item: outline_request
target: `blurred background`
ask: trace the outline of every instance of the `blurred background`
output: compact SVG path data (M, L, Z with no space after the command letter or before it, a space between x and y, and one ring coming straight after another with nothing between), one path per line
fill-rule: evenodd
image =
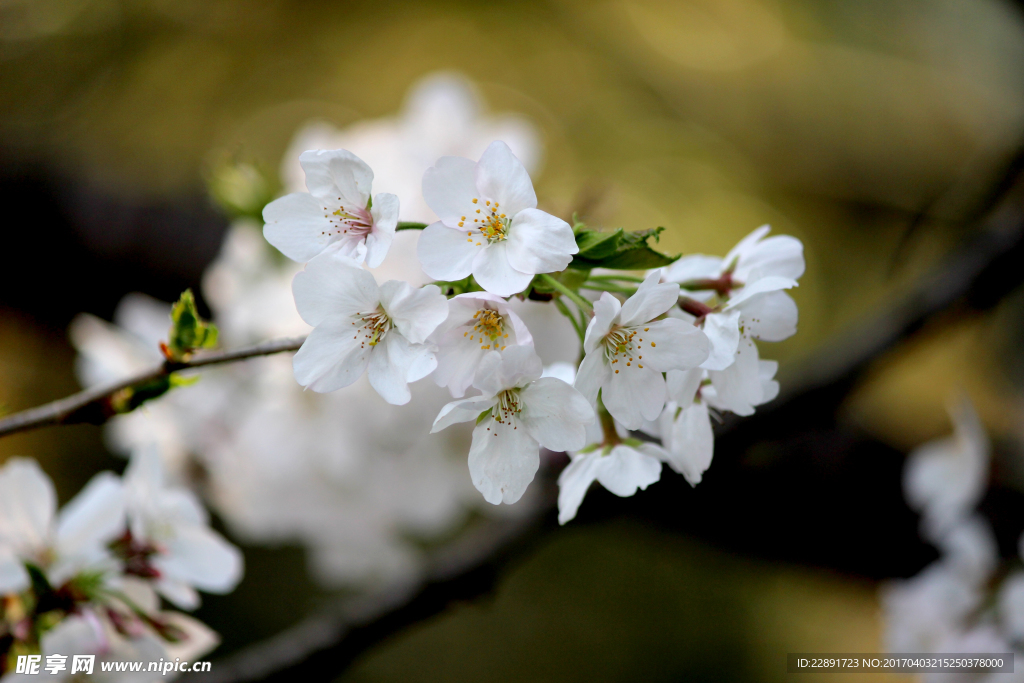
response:
M803 240L808 267L794 296L800 308L800 333L783 343L762 346L761 357L778 359L784 395L827 353L874 322L926 273L956 257L1013 176L1024 139L1024 16L1018 4L1002 0L706 0L347 2L276 0L0 0L0 195L8 234L0 276L0 403L9 412L67 395L80 387L68 328L81 312L112 322L125 295L138 291L165 303L192 286L204 308L239 346L292 328L233 319L259 278L291 276L272 253L253 256L251 208L294 184L289 157L307 141L336 140L369 160L386 192L386 167L463 144L472 157L493 137L507 137L532 171L542 208L567 218L576 210L592 225L638 229L662 225L664 251L721 254L762 223ZM995 444L990 490L983 502L1005 555L1012 555L1023 524L1024 296L1010 283L996 300L952 308L893 347L815 406L771 412L747 432L739 422L720 440L712 467L697 490L670 476L631 500L592 491L575 522L559 530L549 509L534 540L501 567L489 589L387 635L321 679L349 681L783 680L786 652L882 652L879 581L917 574L938 552L918 537L917 518L902 499L901 470L910 449L951 431L945 403L962 391L970 396ZM233 595L207 598L197 615L223 635L217 656L228 656L301 620L327 602L420 570L421 552L489 514L470 486L460 446L430 442L455 474L438 475L451 495L424 522L419 506L368 524L369 508L350 502L360 481L277 526L299 503L285 496L272 511L256 484L242 492L221 484L246 467L245 441L232 440L230 459L209 443L177 440L178 475L204 492L226 533L246 547L246 577ZM123 470L127 427L56 427L0 440L0 458L27 454L41 461L65 502L97 469ZM381 444L361 432L361 457L401 451L396 468L426 446ZM283 432L267 442L303 458L321 446L293 443ZM177 408L177 426L204 423L212 407ZM357 540L384 558L355 568L349 556ZM319 431L341 460L351 432ZM373 529L389 541L334 532L344 524ZM276 372L258 360L229 376ZM328 424L345 405L323 404L316 415ZM238 256L267 269L246 281ZM370 490L386 496L396 478L382 476ZM461 113L450 120L432 120L447 102ZM544 509L540 496L517 514ZM379 428L405 420L395 412Z

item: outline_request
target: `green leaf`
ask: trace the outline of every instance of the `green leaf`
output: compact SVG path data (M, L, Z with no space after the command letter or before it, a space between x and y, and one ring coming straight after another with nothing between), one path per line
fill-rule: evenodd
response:
M576 240L579 251L576 258L594 261L606 258L615 254L623 238L624 230L620 228L611 232L601 232L589 230L582 231L576 235Z
M395 231L410 230L422 230L426 228L428 224L419 222L402 221L398 222Z
M456 281L436 281L432 283L440 288L442 294L449 298L460 294L471 292L483 291L472 276Z
M217 341L218 331L214 324L203 321L199 316L193 293L189 289L183 292L177 303L173 306L171 314L172 325L169 334L169 339L166 352L171 360L184 360L197 349L214 347Z
M576 239L579 245L581 236L585 241L587 249L581 248L579 253L574 256L571 267L582 270L599 267L620 270L643 270L667 266L678 259L680 255L670 256L653 249L649 242L652 236L657 243L663 227L653 229L630 232L624 232L620 229L612 233L591 233L597 235L607 235L611 236L601 240L583 233Z
M109 398L109 410L115 414L121 414L131 412L147 401L160 397L173 387L184 383L176 378L176 374L163 376L123 389Z

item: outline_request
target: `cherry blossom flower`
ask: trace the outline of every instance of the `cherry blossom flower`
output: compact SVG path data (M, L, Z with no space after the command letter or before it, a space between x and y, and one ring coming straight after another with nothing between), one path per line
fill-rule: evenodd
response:
M369 194L374 174L367 164L349 151L342 150L306 150L300 156L309 193L293 193L273 201L264 208L264 237L290 259L305 263L330 247L359 262L365 260L371 268L382 264L393 240L399 214L398 197L387 193Z
M559 524L564 524L574 518L591 484L595 481L617 496L628 497L660 480L664 450L653 444L629 440L612 446L600 446L574 454L570 463L559 475L558 516Z
M687 292L683 305L686 311L673 314L681 319L700 322L711 343L711 352L702 367L709 370L721 371L733 364L739 349L741 338L752 338L767 341L780 341L795 334L798 314L796 304L784 290L795 287L805 268L802 242L790 236L780 235L764 238L770 230L769 226L762 226L740 241L724 259L702 255L684 256L663 271L665 281L680 283Z
M431 339L438 346L437 357L437 367L433 376L438 385L448 387L453 397L461 398L472 383L481 360L492 350L501 351L512 345L533 345L533 339L525 324L500 297L484 292L475 292L456 296L448 300L449 311L448 318L438 327Z
M33 459L10 458L0 470L0 595L22 591L31 584L24 563L30 562L44 569L51 583L58 587L83 569L108 570L112 567L106 544L123 531L125 519L124 496L120 480L110 472L99 473L57 514L56 496L52 482Z
M401 405L410 401L408 383L423 378L436 367L436 360L425 340L448 315L448 305L437 286L430 285L415 290L407 282L389 281L378 287L372 275L340 254L329 252L312 259L293 282L296 305L302 318L315 327L294 358L295 377L299 383L318 392L331 392L351 384L366 371L372 386L389 403Z
M311 149L347 149L362 157L375 171L375 182L381 191L393 193L399 197L403 217L407 220L429 222L435 218L421 194L423 174L439 157L448 155L478 158L493 140L504 140L531 175L539 170L543 155L543 147L538 129L528 118L514 112L490 114L475 85L466 77L456 72L435 72L422 77L410 86L401 111L392 116L360 121L339 129L324 121L310 121L297 130L282 160L281 178L289 192L305 191L304 175L298 160L303 151ZM397 238L417 236L417 231L398 232Z
M504 142L494 141L476 163L461 157L442 157L423 177L423 192L425 200L440 219L426 228L419 240L418 253L424 271L435 279L450 281L463 279L471 274L486 291L501 296L509 296L525 290L535 274L559 271L567 266L578 249L572 229L565 221L537 209L537 200L531 180L526 170Z
M701 330L680 320L670 318L657 320L677 303L679 289L677 284L659 284L660 273L656 271L648 276L635 293L623 304L606 291L594 305L594 316L587 328L584 344L586 355L578 371L575 385L591 404L595 406L600 390L604 404L615 419L628 429L639 429L646 420L655 420L661 414L667 398L665 382L662 373L672 370L682 370L698 366L707 358L709 347L708 339Z
M714 440L708 404L700 393L706 372L698 367L684 371L673 370L666 373L666 378L669 400L658 422L658 434L662 440L664 459L676 473L682 474L693 487L702 481L703 474L709 467L713 456Z
M143 582L126 580L120 591L156 622L173 629L178 639L173 643L156 633L150 624L135 618L130 607L113 598L110 606L130 620L132 633L125 633L125 624L114 625L107 609L96 609L89 605L66 617L57 625L43 633L40 639L40 649L45 663L47 655L91 654L96 656L92 675L87 678L102 683L151 683L172 678L173 674L166 676L160 671L150 672L104 672L102 663L169 660L193 661L214 649L220 642L219 635L197 620L179 612L160 610L157 596ZM64 671L46 675L50 681L81 680L82 674L71 676L70 658ZM32 680L38 676L9 674L2 681Z
M905 465L903 484L905 498L910 506L922 514L922 525L926 536L934 540L971 512L981 499L987 486L989 466L989 440L978 416L969 400L963 399L949 406L954 428L953 436L924 444L909 455Z
M489 504L514 503L520 499L539 468L539 450L541 446L554 451L579 450L586 442L586 427L594 418L594 412L583 397L570 385L554 377L542 377L542 363L532 348L527 346L513 346L502 352L490 351L480 363L474 385L483 395L449 403L439 412L432 429L432 434L458 422L477 421L469 454L469 468L473 483Z
M723 411L727 410L741 416L753 415L755 407L771 401L779 394L779 384L774 379L778 366L777 361L760 360L758 348L753 340L744 335L737 347L734 363L722 371L708 370L707 375L712 385L702 390L702 394L709 405Z
M155 590L182 609L195 609L200 602L196 589L211 593L223 594L232 591L241 578L243 564L241 552L210 528L207 512L188 489L166 487L159 454L153 447L138 450L133 456L124 477L128 522L128 532L117 545L127 556L127 567L141 576L153 579Z

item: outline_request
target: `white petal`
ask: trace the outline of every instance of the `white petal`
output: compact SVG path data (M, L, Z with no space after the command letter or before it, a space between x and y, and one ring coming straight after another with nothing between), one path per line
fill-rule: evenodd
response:
M594 304L594 315L587 327L584 343L584 349L589 354L595 349L609 332L621 309L620 301L607 292L602 292L601 296Z
M703 473L709 468L713 455L714 437L707 407L702 403L688 403L681 410L670 403L663 418L662 432L669 465L677 472L683 475L692 487L701 482Z
M475 181L476 165L473 161L460 157L447 156L439 158L435 165L425 172L422 184L423 197L427 204L445 225L456 229L462 217L469 216L477 207L472 202L473 198L481 198Z
M539 445L526 430L507 423L501 424L493 419L485 419L474 430L468 461L473 484L483 495L486 501L492 504L514 503L520 499L539 468Z
M42 548L47 542L56 509L56 496L52 482L35 461L27 458L11 457L0 470L0 546L7 546L15 551L32 551Z
M765 236L770 232L770 225L762 225L743 238L727 255L723 260L724 267L731 267L736 268L739 259L751 253L752 251L761 240Z
M935 538L936 544L942 552L943 560L955 567L960 574L980 584L988 579L999 560L999 551L995 536L989 524L977 513L958 521L952 528Z
M1019 641L1024 639L1024 573L1017 569L1005 579L999 592L998 604L1001 621L1012 640Z
M30 578L21 560L7 547L0 546L0 595L8 595L14 593L19 593L30 586Z
M190 525L177 528L175 537L165 542L166 552L155 556L153 563L156 568L170 579L184 582L205 592L214 593L227 593L234 589L242 577L243 561L241 552L216 532L204 526Z
M665 382L660 372L646 365L642 368L636 367L623 368L617 373L612 373L603 387L602 396L604 404L613 417L626 428L632 430L639 429L645 420L655 420L661 413L667 397Z
M532 274L560 271L567 267L572 260L572 255L578 252L578 247L571 227L563 220L539 210L530 208L516 214L511 223L507 243L507 257L512 267L521 272Z
M603 350L599 348L594 351L588 352L580 366L573 385L592 406L596 406L599 390L608 382L612 372L605 359Z
M623 304L619 316L619 322L624 326L636 326L650 321L664 313L677 304L679 295L679 285L674 283L659 283L660 271L655 270L649 275L634 294Z
M681 405L685 406L693 402L697 391L700 387L705 374L701 368L693 368L685 371L675 370L666 372L666 385L670 399Z
M512 346L501 352L491 352L485 356L479 365L474 385L486 395L493 395L505 389L524 386L531 381L539 378L543 371L543 364L532 347L526 346Z
M977 505L987 488L989 473L990 445L986 432L969 400L963 399L950 407L955 429L954 437L929 442L917 448L908 456L904 469L903 485L905 498L910 506L921 513L927 531L936 536L948 529Z
M574 456L571 462L560 474L558 480L559 487L558 504L559 513L558 518L559 524L564 524L574 518L591 484L595 481L602 456L599 450L587 454Z
M782 341L796 334L798 318L798 311L795 301L784 291L775 291L756 296L742 303L739 308L742 313L742 323L746 333L754 338L770 342Z
M608 455L603 458L597 474L597 481L608 490L617 496L626 497L634 495L638 489L643 489L659 480L662 466L658 458L625 445L616 445Z
M56 547L60 556L71 556L89 552L120 535L125 530L125 498L121 480L111 472L101 472L93 477L87 485L61 510L56 527Z
M175 581L164 578L159 578L154 585L155 589L160 595L180 609L193 610L199 607L201 603L200 597L197 591L189 585L181 581Z
M474 240L467 237L467 233L460 229L447 227L442 223L438 222L430 225L422 231L417 246L417 253L424 272L430 277L444 281L456 281L467 277L472 273L476 257L485 247L476 244Z
M452 330L438 340L437 367L433 377L438 386L448 387L454 398L461 398L472 384L481 360L490 351L482 349L477 341L468 341L459 330Z
M691 280L714 279L720 276L723 266L723 260L719 257L696 254L682 257L667 267L662 272L662 278L667 282L683 283Z
M522 424L541 445L553 451L572 451L586 446L586 425L594 419L594 410L585 398L574 388L561 380L549 377L537 379L522 390L520 396L523 407L520 416Z
M741 313L738 309L710 314L706 317L703 329L709 340L711 347L708 359L700 367L711 370L723 370L734 362L740 338L740 321Z
M474 397L468 399L450 402L443 407L434 422L430 433L435 433L444 429L453 424L476 420L484 412L492 408L496 402L494 398Z
M768 238L744 250L740 257L734 276L738 281L745 282L754 277L778 276L795 280L801 277L805 269L802 243L796 238L785 235L776 235Z
M499 203L502 213L512 216L526 209L536 208L537 200L532 182L526 170L504 142L495 140L489 146L480 159L475 168L475 183L483 195Z
M294 193L277 199L265 206L263 210L264 227L263 232L265 239L287 257L300 263L309 261L333 243L331 237L326 234L331 226L324 214L324 207L318 199L306 193Z
M350 152L343 150L307 150L301 154L299 160L306 177L306 185L312 195L318 199L329 202L365 208L370 197L373 174L368 165L358 157Z
M778 362L771 360L759 360L759 376L762 388L762 396L760 405L771 401L777 397L780 388L778 382L773 380L778 368Z
M524 290L533 278L533 274L519 271L512 267L508 259L506 242L490 245L478 252L473 263L473 275L479 285L487 291L500 296L511 296Z
M391 280L381 286L381 303L392 322L407 340L415 344L422 343L447 318L449 311L448 303L436 285L427 285L420 288L413 288L407 282Z
M313 326L320 325L326 318L342 316L350 317L377 310L381 294L372 274L337 252L329 251L309 261L304 270L295 275L292 285L297 311L304 321Z
M715 390L714 407L730 411L742 416L754 414L754 406L761 404L765 399L760 374L758 351L753 341L745 337L739 343L735 363L722 371L709 371L709 377Z
M648 323L645 327L637 329L637 344L638 362L662 372L675 369L686 369L699 366L707 359L710 347L709 339L702 330L677 319L668 318Z
M331 392L350 385L361 376L369 362L371 347L365 344L365 337L361 335L355 339L356 332L351 320L332 316L320 323L309 335L293 359L293 366L296 382L319 393Z
M577 367L575 364L562 361L557 361L549 365L545 365L542 373L542 377L551 377L562 380L564 382L571 385L575 382Z
M396 195L385 193L380 193L374 196L371 211L371 215L373 219L373 229L366 237L366 262L368 267L375 268L381 264L388 252L393 241L399 216L399 200Z
M730 297L726 309L737 307L753 297L767 293L792 288L797 286L797 282L792 279L776 276L768 276L755 281L734 291Z
M420 355L430 350L422 345L411 345L402 335L393 331L386 335L382 343L377 344L371 354L367 371L370 384L384 400L393 405L403 405L409 402L411 396L408 386L410 371L414 363Z

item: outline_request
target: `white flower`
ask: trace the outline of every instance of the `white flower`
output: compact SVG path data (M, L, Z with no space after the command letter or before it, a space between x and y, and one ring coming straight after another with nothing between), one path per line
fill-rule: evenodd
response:
M383 261L393 240L399 214L399 203L396 195L381 193L370 197L373 173L367 164L348 150L306 150L300 156L309 193L293 193L273 201L264 208L264 237L290 259L305 263L330 247L359 262L365 260L370 267L376 267Z
M958 573L976 584L981 585L989 578L999 561L999 552L996 538L990 526L984 518L977 514L961 519L935 539L936 545L942 552L942 561L954 568Z
M638 489L643 490L660 479L663 455L662 449L653 444L636 442L596 448L588 452L574 454L570 463L559 476L558 521L562 525L574 518L591 484L596 480L609 491L620 497L628 497L634 495Z
M168 661L192 661L214 649L220 642L219 636L204 624L182 613L169 611L159 611L158 601L153 595L151 600L137 585L125 590L135 604L160 623L174 629L181 637L180 641L172 643L156 634L151 626L134 617L127 606L115 600L113 606L128 616L138 633L132 637L120 632L111 621L108 612L85 607L78 612L67 616L57 625L43 633L40 639L40 648L44 665L47 655L68 655L65 671L47 675L47 680L94 680L100 683L151 683L176 678L174 671L164 675L162 671L148 672L144 669L140 672L104 672L102 664L108 662L156 662L162 659ZM96 656L92 674L87 676L80 673L71 676L71 655L91 654ZM37 676L9 674L1 679L6 683L10 681L32 680Z
M554 451L578 450L586 444L586 425L594 419L594 411L574 388L562 381L551 377L541 377L543 364L530 346L513 346L502 352L490 351L481 362L474 384L484 395L449 403L439 413L430 432L436 432L456 423L477 420L482 414L487 413L475 426L469 457L469 467L473 483L490 504L514 503L522 496L539 467L539 450L541 446Z
M437 286L430 285L415 290L407 282L389 281L378 287L372 275L341 255L333 252L323 254L309 262L304 271L296 275L293 285L297 309L304 320L315 327L293 359L296 381L318 392L331 392L351 384L366 371L372 387L389 403L401 405L410 400L408 383L423 378L435 368L436 360L429 347L423 343L449 313L447 303Z
M989 440L977 414L969 400L964 398L948 407L955 428L952 436L927 443L914 450L907 458L903 476L904 495L910 506L921 513L923 530L926 536L934 540L969 514L980 501L987 486L989 463Z
M0 595L22 591L31 584L24 563L31 562L43 568L53 586L59 586L83 569L98 569L109 568L107 544L123 532L125 523L124 498L120 480L109 471L98 474L57 514L55 493L52 483L34 460L22 458L10 458L0 470Z
M1005 579L1000 589L998 597L998 609L1000 620L1006 633L1014 642L1024 642L1024 572L1016 570Z
M701 330L680 320L672 319L654 320L676 305L679 290L677 284L659 284L660 273L656 271L647 277L635 293L623 304L606 291L594 305L594 316L587 328L584 345L586 355L579 369L575 385L591 404L595 406L600 390L604 404L615 419L628 429L639 429L645 420L654 420L662 413L666 400L666 387L662 373L672 370L682 370L698 366L707 358L709 346L707 338Z
M418 244L418 254L425 273L437 279L451 281L463 279L472 274L483 289L500 296L509 296L525 290L535 274L559 271L568 266L578 249L572 229L565 221L537 209L537 200L531 180L526 170L504 142L494 141L476 163L466 158L450 156L442 157L423 177L423 192L425 200L441 220L424 229Z
M702 480L703 473L709 468L713 456L714 440L708 405L699 393L706 373L698 367L685 371L672 370L666 374L667 389L670 398L659 420L658 431L662 441L665 459L672 469L683 475L693 487Z
M756 406L769 402L779 394L779 383L773 379L778 367L777 361L760 360L758 349L754 341L745 335L738 344L733 364L723 370L718 371L712 370L706 371L712 386L702 389L702 395L709 405L720 410L727 410L742 416L752 415Z
M424 76L410 87L401 111L397 115L356 122L341 130L323 121L312 121L297 131L282 161L281 178L289 192L304 191L304 176L297 158L307 149L347 149L362 157L376 172L376 182L380 190L396 194L400 199L403 216L408 220L430 222L434 218L421 193L423 174L439 157L448 155L478 158L493 140L504 140L531 174L539 169L543 150L539 132L534 124L522 115L511 113L487 115L485 104L471 81L461 74L450 72L435 72ZM416 235L418 231L407 231L398 236Z
M193 609L199 606L199 597L195 589L222 594L232 591L241 578L243 562L241 552L209 527L206 511L192 493L184 488L166 488L159 453L153 448L144 448L135 453L125 473L124 481L130 537L125 544L125 551L143 550L137 560L145 564L140 573L144 576L154 575L154 586L159 593L182 609Z
M884 614L886 648L890 652L935 652L941 644L961 630L963 621L969 613L977 607L982 597L977 585L960 574L949 564L939 561L931 565L917 575L909 579L891 581L883 585L879 595Z
M524 323L508 306L504 300L495 295L481 292L475 292L456 296L448 300L449 313L447 318L438 328L430 339L438 346L437 357L437 367L433 376L438 386L447 386L455 398L461 398L472 383L479 363L490 350L500 351L511 345L533 345L532 336Z
M805 268L802 242L790 236L778 235L763 239L770 230L769 226L762 226L740 241L724 259L702 255L683 257L664 270L664 280L704 288L686 295L695 301L695 310L675 315L687 320L702 320L703 329L711 342L711 353L701 367L710 370L723 370L733 364L742 337L778 342L795 334L798 314L796 304L783 290L795 287ZM715 304L706 312L698 309L707 302Z

